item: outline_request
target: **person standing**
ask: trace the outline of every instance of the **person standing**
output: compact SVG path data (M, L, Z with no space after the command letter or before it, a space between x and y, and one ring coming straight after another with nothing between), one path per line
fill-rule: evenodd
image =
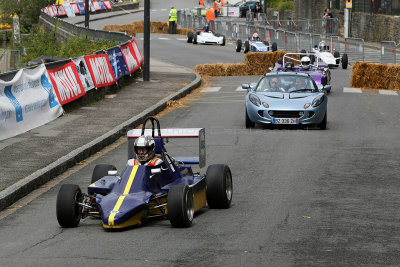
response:
M219 5L217 1L218 0L214 0L213 4L213 8L215 17L217 17L219 13Z
M173 6L171 6L171 9L169 15L169 24L168 33L171 34L169 33L175 34L176 32L176 28L177 14L177 10L173 8L175 7Z
M203 0L200 0L199 2L199 6L200 6L204 7L205 5Z
M325 31L326 37L330 37L333 33L333 16L330 9L328 8L326 8L324 12L323 18L325 21Z

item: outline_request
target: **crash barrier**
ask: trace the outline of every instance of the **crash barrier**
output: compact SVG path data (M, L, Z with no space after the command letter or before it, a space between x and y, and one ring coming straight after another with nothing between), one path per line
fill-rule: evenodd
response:
M275 41L277 44L278 50L286 50L285 47L286 49L285 42L285 31L281 30L276 30L275 32L276 36L275 37Z
M312 48L317 48L322 39L321 36L322 35L316 34L312 34L311 37L311 44Z
M297 23L293 20L293 24L291 27L295 28L295 30L301 30L301 32L306 33L322 33L326 36L324 37L337 36L339 33L339 22L337 18L334 18L330 19L308 19L298 20L299 24L300 26L301 24L301 29L297 27Z
M364 39L358 38L345 38L345 53L349 54L348 55L349 61L353 62L358 61L364 61Z
M21 61L21 54L19 50L4 50L0 55L0 72L7 72L18 69Z
M48 64L42 64L36 68L24 69L0 74L0 95L6 96L0 99L0 140L15 136L53 120L63 113L62 106L83 98L90 90L111 86L124 77L133 75L141 66L144 61L135 39L123 33L97 31L101 37L109 34L108 39L126 40L118 46L110 48L104 51L99 51L93 55L87 55L72 59L60 61ZM55 26L60 20L43 13L40 19ZM70 29L74 32L80 32L73 27L80 28L74 25L66 27L66 23L61 23L63 30Z
M381 44L381 63L385 64L389 63L396 64L396 43L393 41L382 41Z
M331 37L327 39L327 43L329 47L331 53L334 53L336 51L341 52L340 48L340 44L339 37L337 36L331 36Z
M312 42L311 38L311 34L307 33L299 33L298 38L298 47L299 51L311 51L311 47Z
M287 31L285 33L285 51L298 51L297 46L297 38L296 33L291 32Z
M42 8L41 11L53 17L72 17L80 15L85 15L85 11L84 2L86 1L82 1L74 3L68 3L53 5ZM112 10L111 0L101 0L99 1L95 0L89 2L89 12L92 13L102 12ZM138 8L138 4L134 4L135 8Z
M279 51L274 52L256 53L249 53L245 54L244 61L243 63L228 63L206 64L200 64L195 66L195 71L203 76L237 76L256 75L260 75L264 74L268 72L270 67L274 67L279 58L283 58L285 52Z
M350 81L350 86L357 88L381 89L392 90L399 90L400 86L400 64L380 64L376 63L356 62L352 68L352 75Z
M107 25L103 27L103 31L108 31L124 33L131 36L135 36L138 33L143 33L144 31L144 21L135 21L130 24L111 25ZM150 24L150 32L153 33L167 33L168 31L168 22L161 22L151 21ZM187 33L193 31L192 27L191 29L183 28L177 28L176 30L176 34L187 35Z

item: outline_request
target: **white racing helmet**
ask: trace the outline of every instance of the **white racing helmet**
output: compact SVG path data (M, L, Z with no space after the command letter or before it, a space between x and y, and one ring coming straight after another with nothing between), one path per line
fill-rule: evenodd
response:
M305 57L301 58L301 63L303 67L303 68L308 69L310 67L311 59L307 56L303 56Z
M253 36L252 40L253 39L255 41L259 41L260 39L259 35L257 34L259 33L254 33Z
M136 158L139 162L144 163L145 163L150 160L155 156L155 142L153 137L149 136L144 136L142 135L135 140L134 145L134 149L136 154ZM145 154L139 154L139 151L138 153L139 148L146 148L147 150Z

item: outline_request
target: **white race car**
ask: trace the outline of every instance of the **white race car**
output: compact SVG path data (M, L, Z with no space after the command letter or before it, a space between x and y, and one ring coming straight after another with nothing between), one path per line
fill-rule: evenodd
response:
M199 44L211 44L224 46L225 44L226 39L224 35L217 34L213 31L209 30L208 27L205 27L201 29L198 29L194 32L189 32L187 35L187 41L188 43Z
M315 53L321 62L327 64L330 68L337 67L341 64L343 69L347 69L348 63L348 57L346 53L344 53L341 57L339 51L334 51L334 52L333 56L329 49L329 45L328 47L325 42L320 42L318 46L314 47L311 52ZM303 53L307 51L301 50L302 54Z

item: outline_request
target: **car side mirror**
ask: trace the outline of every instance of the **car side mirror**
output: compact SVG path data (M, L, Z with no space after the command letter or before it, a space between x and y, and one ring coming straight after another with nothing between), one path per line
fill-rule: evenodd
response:
M242 89L248 89L246 90L250 89L250 85L248 84L242 84Z
M331 90L331 85L325 85L323 88L324 90L329 91Z

